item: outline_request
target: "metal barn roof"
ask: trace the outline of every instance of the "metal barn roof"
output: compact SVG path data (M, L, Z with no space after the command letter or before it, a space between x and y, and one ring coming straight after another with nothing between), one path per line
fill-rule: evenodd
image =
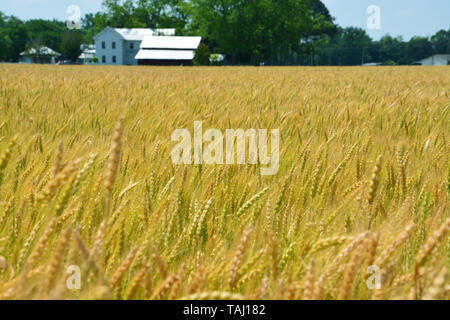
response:
M194 57L194 50L149 50L141 49L136 55L135 59L140 60L192 60Z
M115 28L114 30L120 34L125 40L134 41L142 41L144 37L149 36L161 35L166 36L173 36L175 33L175 29L171 28L167 29L160 29L138 28L133 28L129 29L125 28Z
M145 36L140 46L141 49L172 49L177 50L188 49L195 50L200 45L201 37L177 36L172 36L168 37L164 36Z

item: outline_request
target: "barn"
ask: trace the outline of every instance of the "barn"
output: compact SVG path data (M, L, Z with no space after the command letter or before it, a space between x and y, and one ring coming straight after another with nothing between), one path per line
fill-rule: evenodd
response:
M189 66L193 65L193 60L195 52L199 45L202 37L184 36L172 36L168 37L164 36L145 36L140 46L140 49L135 58L138 62L138 65L152 65L175 66Z

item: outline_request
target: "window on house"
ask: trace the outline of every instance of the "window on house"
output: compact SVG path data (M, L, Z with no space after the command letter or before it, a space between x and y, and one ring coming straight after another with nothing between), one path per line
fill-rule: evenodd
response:
M113 56L112 58L112 62L115 63L116 63L116 56Z
M106 48L106 44L103 40L101 47L102 45L102 49L105 49Z
M115 49L116 47L116 42L112 42L112 49Z
M134 44L132 41L130 44L130 49L134 49Z
M106 56L102 56L102 63L106 63Z

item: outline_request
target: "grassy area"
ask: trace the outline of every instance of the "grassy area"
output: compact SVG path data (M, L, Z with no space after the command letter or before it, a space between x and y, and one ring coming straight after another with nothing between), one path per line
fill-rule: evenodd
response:
M449 158L450 108L450 74L447 67L303 68L160 68L0 65L0 299L103 299L202 299L421 299L450 297L447 269L450 265L449 217L450 167ZM203 121L203 129L263 128L280 130L280 166L277 175L262 176L258 165L173 165L171 133L180 127L193 131L194 121ZM77 269L81 278L79 290L69 285L77 283ZM370 286L381 278L380 290Z

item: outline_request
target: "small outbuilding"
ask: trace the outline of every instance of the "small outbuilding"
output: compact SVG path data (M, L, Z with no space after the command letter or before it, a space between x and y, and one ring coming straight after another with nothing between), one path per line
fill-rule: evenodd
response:
M371 62L369 63L365 63L361 65L364 66L368 66L366 67L373 66L380 66L384 64L380 62Z
M96 54L96 49L95 45L90 45L82 44L80 47L80 48L82 52L78 59L78 61L82 64L88 65L91 64L95 64L96 58L95 60Z
M418 61L413 64L415 64L425 66L445 66L450 65L450 54L436 54L434 55Z
M22 63L32 64L30 63L49 64L54 64L58 58L62 55L48 47L44 46L34 47L28 49L20 54L21 57L19 61Z
M145 36L140 46L140 49L135 58L138 62L138 65L152 65L175 66L192 66L195 52L199 45L202 37L184 36Z

